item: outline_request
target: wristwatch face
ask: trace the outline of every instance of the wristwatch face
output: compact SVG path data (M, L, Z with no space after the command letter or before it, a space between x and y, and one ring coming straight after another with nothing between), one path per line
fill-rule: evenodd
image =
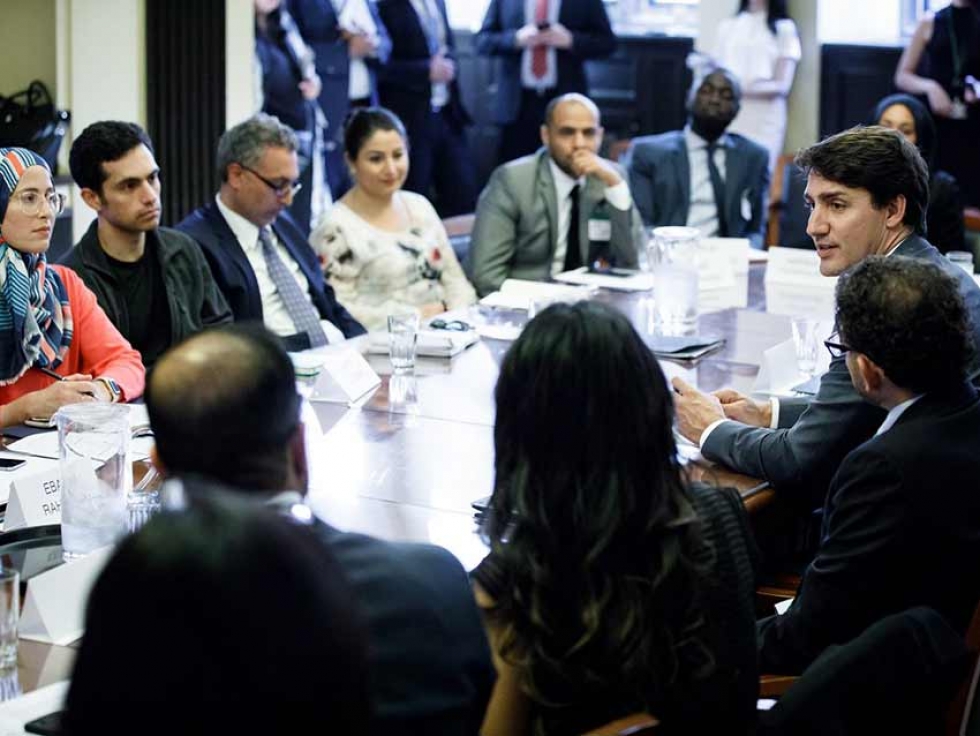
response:
M121 390L119 386L115 380L111 378L107 377L103 377L99 379L105 384L112 394L114 399L118 399L121 395Z

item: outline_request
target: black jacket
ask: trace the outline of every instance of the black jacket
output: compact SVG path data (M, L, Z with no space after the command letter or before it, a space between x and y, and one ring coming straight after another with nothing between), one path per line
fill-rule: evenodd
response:
M824 528L818 554L807 570L793 604L786 613L759 622L760 669L764 672L798 674L830 645L848 642L884 616L917 606L934 607L959 633L964 631L980 596L980 579L972 569L980 554L980 497L974 484L980 473L980 399L972 385L964 384L926 395L906 410L891 429L869 440L846 456L831 484L824 511Z
M171 321L170 345L174 345L205 328L232 322L232 315L228 305L215 283L208 265L196 243L183 233L167 228L159 228L146 233L147 243L158 255ZM129 309L120 292L98 237L98 221L94 221L77 245L60 260L62 264L74 270L97 298L99 305L124 337L130 341Z
M263 320L263 306L255 274L242 247L216 205L212 202L194 211L177 226L179 230L193 237L201 247L210 266L216 282L231 308L235 321ZM325 281L316 256L296 224L286 213L281 213L271 227L277 237L299 266L310 285L309 292L310 300L322 318L330 321L348 338L365 333L364 329L336 299L333 289Z

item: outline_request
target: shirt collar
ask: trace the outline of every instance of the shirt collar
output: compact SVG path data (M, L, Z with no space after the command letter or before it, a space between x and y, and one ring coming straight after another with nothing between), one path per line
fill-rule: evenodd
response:
M710 143L694 132L688 123L683 130L685 143L688 151L705 150L709 147ZM723 133L715 142L719 147L726 148L730 146L731 138L727 133Z
M577 185L584 188L584 177L575 180L559 167L549 155L548 162L555 184L558 202L564 201L569 195L573 187Z
M259 248L258 240L259 228L244 217L230 208L223 202L220 193L216 197L216 204L220 212L225 219L240 245L246 252L255 250Z
M923 394L918 394L892 408L888 413L884 421L877 431L876 436L884 433L893 427L905 411L922 398Z

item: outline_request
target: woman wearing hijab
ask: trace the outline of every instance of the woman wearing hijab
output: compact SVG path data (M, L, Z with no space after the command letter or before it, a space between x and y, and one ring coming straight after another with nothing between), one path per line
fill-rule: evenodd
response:
M50 170L43 159L24 148L0 148L0 428L20 424L31 418L47 418L63 405L81 402L131 400L143 394L144 370L138 352L121 336L98 305L95 297L69 268L48 265L45 254L49 246L56 216L64 209L64 197L54 191Z
M916 145L928 165L930 173L928 208L926 218L926 238L943 253L966 249L963 212L964 204L957 181L950 173L936 169L937 149L936 128L932 117L924 104L914 97L906 94L895 94L882 99L876 107L871 122L899 131L910 143Z

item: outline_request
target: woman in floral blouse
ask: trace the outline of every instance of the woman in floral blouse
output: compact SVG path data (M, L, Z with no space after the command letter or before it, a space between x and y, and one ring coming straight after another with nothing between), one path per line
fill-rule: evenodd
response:
M407 137L401 121L390 111L378 107L356 110L345 126L345 157L356 184L328 213L309 241L319 255L326 275L340 302L369 330L384 329L387 315L414 309L424 318L473 303L476 297L459 264L437 212L423 195L401 190L409 168Z

